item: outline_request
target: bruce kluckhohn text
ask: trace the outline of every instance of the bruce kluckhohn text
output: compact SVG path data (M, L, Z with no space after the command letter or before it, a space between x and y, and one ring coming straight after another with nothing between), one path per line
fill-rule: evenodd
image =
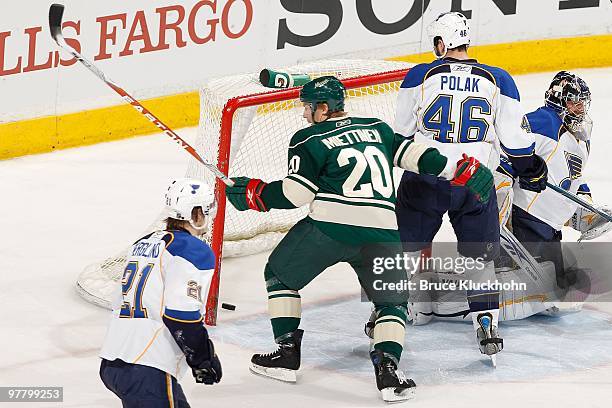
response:
M424 279L415 281L410 281L406 279L396 282L387 282L381 279L373 281L373 288L377 291L433 291L454 291L458 290L465 291L527 291L527 284L524 282L517 282L513 281L505 282L493 281L477 282L467 279L463 280L432 282Z

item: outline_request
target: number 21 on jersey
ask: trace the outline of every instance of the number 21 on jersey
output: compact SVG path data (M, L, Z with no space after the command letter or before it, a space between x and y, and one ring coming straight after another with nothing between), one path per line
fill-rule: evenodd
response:
M120 312L120 317L125 318L147 318L147 310L142 305L144 289L149 276L155 265L154 263L147 264L143 269L139 271L137 260L128 263L124 271L123 277L121 282L122 286L123 303ZM137 279L137 283L134 284Z

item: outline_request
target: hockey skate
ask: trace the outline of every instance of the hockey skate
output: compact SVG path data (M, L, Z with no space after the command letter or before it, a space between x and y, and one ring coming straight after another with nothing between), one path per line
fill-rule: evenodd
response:
M370 352L370 355L375 371L377 386L381 392L383 400L387 402L397 402L407 400L414 398L416 385L412 379L408 379L402 371L397 369L397 364L393 358L378 350Z
M503 339L498 336L497 326L493 325L493 318L490 312L478 314L477 321L480 327L477 330L477 339L481 353L489 356L491 360L493 367L496 367L496 354L500 352L503 348Z
M300 366L301 352L301 342L303 334L303 330L299 329L294 332L287 334L285 338L279 341L278 348L275 352L264 354L254 354L251 360L251 364L250 369L253 373L286 382L296 382L296 373Z

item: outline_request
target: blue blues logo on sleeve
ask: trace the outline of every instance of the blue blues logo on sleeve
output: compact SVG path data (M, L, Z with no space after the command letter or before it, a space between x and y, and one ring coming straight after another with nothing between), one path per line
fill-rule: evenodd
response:
M569 176L571 180L579 179L582 175L583 162L581 157L575 154L570 153L565 151L565 157L569 172Z
M575 154L569 153L568 151L564 152L568 169L569 176L562 180L559 186L565 190L569 191L573 180L579 179L582 175L583 162L581 157Z

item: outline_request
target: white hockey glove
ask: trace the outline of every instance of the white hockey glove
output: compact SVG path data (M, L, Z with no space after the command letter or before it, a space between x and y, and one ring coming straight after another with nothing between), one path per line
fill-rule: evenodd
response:
M572 217L570 224L572 228L582 233L578 241L587 240L591 240L600 236L612 230L612 224L599 215L587 209L580 207L578 208ZM605 213L612 216L612 210L607 207L597 207Z
M497 172L493 172L494 176L499 216L500 226L506 225L511 214L513 199L513 184L514 180L508 175L495 171Z

